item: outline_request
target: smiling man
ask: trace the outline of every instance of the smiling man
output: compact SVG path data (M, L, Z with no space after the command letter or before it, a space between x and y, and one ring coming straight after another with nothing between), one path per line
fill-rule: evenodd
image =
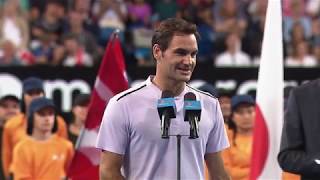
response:
M160 131L160 121L157 110L157 101L162 97L162 92L166 90L172 92L176 106L176 118L171 119L170 135L190 135L190 127L188 122L184 122L184 112L183 108L184 100L184 95L191 92L195 95L197 100L201 101L202 110L199 125L199 139L190 139L184 136L181 140L181 179L204 179L204 164L207 164L211 179L229 179L222 162L220 151L228 147L229 145L225 131L223 119L218 100L209 94L190 87L187 83L190 79L196 64L196 57L198 50L197 41L198 37L198 33L195 25L180 19L171 18L163 21L158 26L152 39L152 53L156 63L156 75L148 78L140 87L132 88L117 95L110 100L106 108L98 136L97 147L102 150L100 166L100 179L177 179L177 174L176 153L177 149L176 138L162 139Z

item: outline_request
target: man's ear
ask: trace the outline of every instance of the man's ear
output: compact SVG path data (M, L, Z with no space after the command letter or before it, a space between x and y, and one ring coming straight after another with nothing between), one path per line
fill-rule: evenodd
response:
M152 51L154 59L158 62L159 58L162 56L162 52L159 45L158 44L154 44L152 48Z

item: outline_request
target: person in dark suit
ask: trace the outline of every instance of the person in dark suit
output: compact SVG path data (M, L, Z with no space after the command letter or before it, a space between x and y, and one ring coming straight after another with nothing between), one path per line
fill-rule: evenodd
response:
M293 89L289 97L285 114L284 124L282 134L280 151L278 155L278 161L282 169L291 173L300 174L302 180L315 180L320 178L320 102L320 79L312 81Z

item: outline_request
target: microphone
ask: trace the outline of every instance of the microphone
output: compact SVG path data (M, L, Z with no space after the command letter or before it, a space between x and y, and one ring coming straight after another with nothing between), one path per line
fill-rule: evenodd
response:
M175 118L176 116L176 107L174 99L174 96L172 92L167 90L165 90L162 92L161 99L158 100L157 105L158 113L160 118L161 124L161 138L168 139L169 137L170 118Z
M191 92L189 92L184 95L184 105L185 117L184 121L188 121L190 126L190 134L189 138L192 139L200 138L199 137L199 123L201 115L201 105L200 101L197 101L196 98L195 94Z

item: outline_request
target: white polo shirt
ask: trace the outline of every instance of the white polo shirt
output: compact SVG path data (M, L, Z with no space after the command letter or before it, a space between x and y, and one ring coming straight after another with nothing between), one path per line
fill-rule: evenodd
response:
M157 110L157 102L161 97L162 91L151 82L150 76L144 84L139 87L127 90L113 97L109 102L104 113L98 136L97 147L103 150L124 155L124 161L122 169L123 176L127 179L151 180L152 179L166 180L177 179L177 137L171 137L168 139L162 139L160 131L160 120ZM204 154L221 151L229 146L219 103L217 99L207 94L194 89L187 85L184 90L179 96L175 97L175 101L177 109L176 118L171 120L169 135L189 135L190 127L189 123L184 121L184 113L183 109L184 99L184 95L188 92L193 92L201 103L202 111L199 126L199 138L195 139L190 139L186 136L181 137L181 179L204 179Z

